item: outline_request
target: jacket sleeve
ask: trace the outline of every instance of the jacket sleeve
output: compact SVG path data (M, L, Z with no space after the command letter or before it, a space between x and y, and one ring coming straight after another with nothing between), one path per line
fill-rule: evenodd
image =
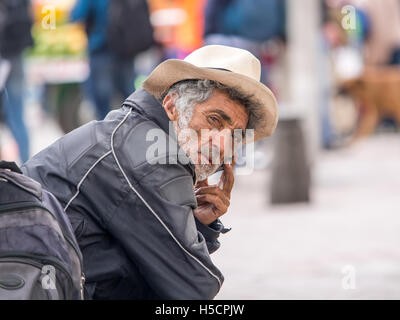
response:
M128 193L108 223L109 230L118 240L154 292L162 299L213 299L218 292L223 282L223 277L221 273L211 261L205 238L197 229L192 209L197 206L193 190L193 179L181 165L161 165L151 173L137 181L124 172L123 177L130 187Z
M202 223L195 217L196 226L198 230L203 236L205 239L209 253L211 254L215 252L220 247L220 243L218 239L221 233L225 233L231 230L232 229L225 228L221 221L218 219L213 222L207 226Z

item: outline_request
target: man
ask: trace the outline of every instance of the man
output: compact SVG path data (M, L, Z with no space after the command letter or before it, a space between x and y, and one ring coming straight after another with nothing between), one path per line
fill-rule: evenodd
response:
M110 105L115 94L121 95L125 99L134 89L134 82L135 78L134 63L135 56L149 47L153 43L152 30L150 23L148 4L145 0L138 1L82 0L77 0L70 17L70 22L80 22L85 24L88 37L88 48L90 67L90 73L88 81L88 89L97 111L97 119L102 120L110 110ZM138 33L133 33L127 28L127 24Z
M30 11L31 9L30 1L26 0L7 0L0 3L0 60L1 68L9 69L4 88L0 87L0 97L5 121L18 144L19 154L22 163L28 160L30 151L29 142L29 135L24 120L24 81L23 58L23 51L34 43L31 35L32 19Z
M232 157L231 136L235 130L253 129L255 140L270 136L277 125L277 107L275 98L269 89L260 83L260 63L253 55L242 49L220 46L206 46L195 51L184 60L168 60L160 64L144 82L143 87L128 98L121 109L112 112L102 121L92 122L68 134L30 160L23 168L24 173L39 181L58 198L64 206L72 224L83 255L86 278L85 297L97 299L119 299L123 298L150 299L213 299L223 283L223 276L210 259L210 254L219 248L218 235L227 231L218 219L227 211L233 183L233 164L224 164L224 171L219 186L208 186L207 177L219 168L222 159ZM153 152L155 132L159 143L163 139L168 148ZM180 147L174 148L172 142L176 139ZM218 161L210 161L217 155Z
M107 37L108 15L109 0L78 0L71 12L70 22L85 22L88 39L88 52L90 68L90 74L85 88L96 109L96 118L100 120L104 119L107 114L111 109L110 107L115 94L120 94L125 97L133 91L134 87L134 63L133 59L119 59L112 54L107 45Z

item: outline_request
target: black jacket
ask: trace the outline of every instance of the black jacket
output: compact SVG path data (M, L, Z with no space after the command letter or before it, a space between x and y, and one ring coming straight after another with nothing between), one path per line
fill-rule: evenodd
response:
M218 293L224 277L212 262L209 254L219 248L218 235L226 230L218 220L208 227L196 220L192 211L197 205L193 189L194 177L194 168L192 164L151 164L145 156L150 145L154 145L154 141L147 141L146 136L150 129L161 129L167 139L169 122L165 112L159 102L145 90L139 90L128 98L121 109L110 112L104 121L93 121L71 132L35 156L22 167L23 172L38 181L56 196L65 208L72 224L83 255L86 279L85 298L105 299L212 299ZM180 152L172 148L163 153L154 153L154 157L169 159L173 152Z

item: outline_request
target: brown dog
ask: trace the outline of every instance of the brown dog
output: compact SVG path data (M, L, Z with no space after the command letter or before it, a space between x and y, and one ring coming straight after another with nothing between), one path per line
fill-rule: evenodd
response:
M366 136L374 132L381 120L385 118L392 118L400 129L400 67L387 66L381 67L370 67L366 68L362 75L357 78L346 81L340 85L353 99L359 109L359 121L353 139L357 139L361 137Z

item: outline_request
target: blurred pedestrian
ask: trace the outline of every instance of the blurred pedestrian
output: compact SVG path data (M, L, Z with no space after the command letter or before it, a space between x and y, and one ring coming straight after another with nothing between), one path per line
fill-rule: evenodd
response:
M206 7L205 18L205 28L204 32L205 40L205 44L209 45L216 44L238 47L249 51L259 58L262 64L264 61L263 56L263 49L266 42L273 39L285 39L285 0L208 0ZM266 83L265 67L263 63L263 69L262 81Z
M75 22L83 22L85 25L89 43L90 74L88 84L89 91L95 105L98 119L103 119L110 110L111 100L116 92L124 98L130 95L134 89L134 59L137 54L151 46L153 37L153 31L150 24L148 6L146 0L135 1L123 0L118 1L108 0L78 0L71 13L70 21Z
M31 33L32 21L30 2L29 0L2 0L0 3L0 61L3 75L5 79L4 88L0 87L1 93L3 113L5 121L16 141L18 145L20 158L23 163L29 159L29 137L23 118L24 100L24 80L23 59L22 54L24 49L33 44Z

